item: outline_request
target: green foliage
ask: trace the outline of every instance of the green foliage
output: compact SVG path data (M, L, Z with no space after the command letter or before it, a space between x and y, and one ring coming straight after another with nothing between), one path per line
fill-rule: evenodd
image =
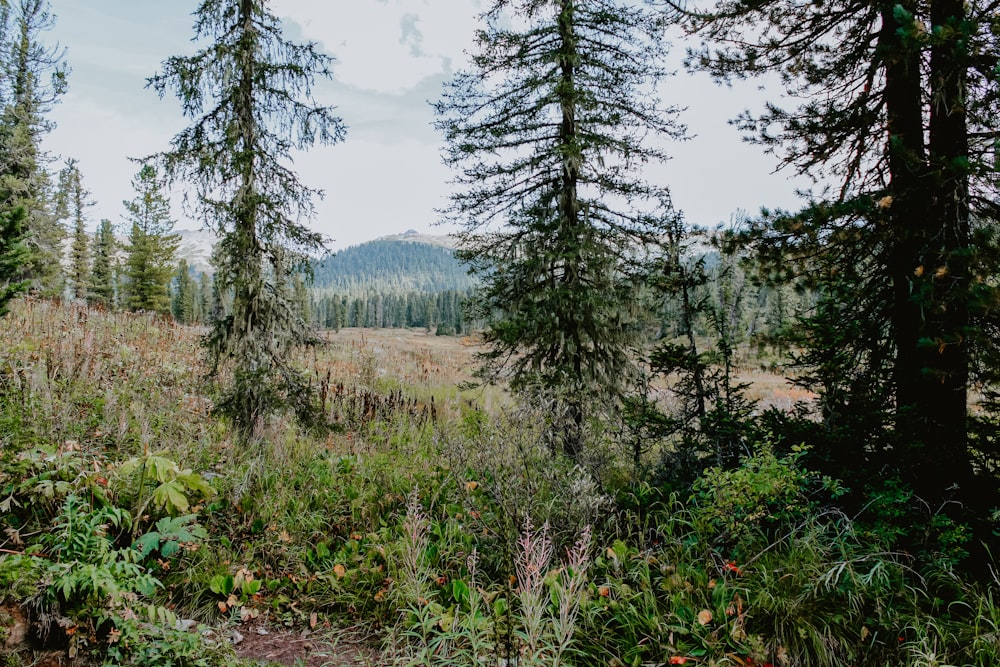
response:
M93 241L93 261L91 269L91 291L88 299L93 303L108 307L115 305L117 262L115 254L117 245L111 222L106 219L102 219L99 225Z
M372 661L427 665L588 664L756 664L878 667L923 664L991 666L998 663L996 581L973 581L954 566L972 544L966 528L943 514L915 513L912 490L894 480L868 492L874 501L867 514L850 518L835 507L843 488L810 468L813 452L790 448L791 426L774 447L755 430L746 435L751 455L737 465L712 468L684 495L636 479L617 442L598 448L608 453L586 469L552 453L545 435L549 406L439 405L439 417L430 421L399 412L345 419L344 431L315 433L273 429L266 453L233 446L231 431L212 418L197 391L196 335L159 318L31 301L16 303L0 328L15 343L0 354L0 438L0 592L5 604L23 604L34 623L50 615L51 638L96 663L146 665L215 665L227 662L227 642L173 624L177 617L221 624L284 625L321 637L327 622L342 639L344 626L365 628L387 651ZM936 553L896 551L897 528L931 531ZM157 488L172 481L185 500L161 493L162 506L153 500ZM586 525L592 524L591 548L574 547ZM374 384L384 369L374 355L366 372ZM340 381L358 372L353 356ZM617 434L595 431L593 436L611 441ZM138 454L148 442L162 452Z
M164 559L176 555L178 540L191 540L185 546L192 548L206 533L191 517L161 520L157 525L157 531L144 535L132 546L120 548L114 545L129 526L129 512L112 506L95 507L71 494L66 498L49 532L38 543L45 553L36 555L37 551L0 561L0 578L7 578L9 572L23 574L25 560L40 575L28 604L50 624L45 629L46 634L58 627L69 643L69 656L74 659L84 647L97 648L100 642L110 664L163 665L208 665L217 663L207 657L199 636L177 630L177 615L151 600L164 585L150 573L145 560L157 550Z
M586 423L596 406L616 403L636 377L633 348L636 343L644 259L660 245L661 224L646 211L666 195L636 175L643 164L666 157L645 136L679 137L684 131L674 123L675 108L663 108L651 92L665 73L661 22L641 6L609 0L581 3L565 0L553 3L495 1L483 14L471 70L457 74L436 108L438 126L448 143L444 161L458 171L459 192L453 196L447 218L463 227L458 254L484 282L472 314L487 323L481 376L488 381L508 380L514 390L562 404L553 431L566 455L580 457Z
M21 275L22 267L28 256L28 249L24 241L24 225L26 218L26 211L22 208L17 208L0 213L0 318L8 312L8 303L26 290L29 285L28 281L17 279Z
M350 297L344 294L335 294L314 290L311 307L316 325L330 329L338 329L342 327L390 328L425 327L431 331L437 324L437 332L441 335L457 335L471 328L465 319L465 306L471 292L448 290L437 292L409 292L396 294L391 292L368 292L363 296Z
M174 265L174 257L179 244L179 237L172 233L174 222L170 217L170 203L163 189L163 184L154 167L146 163L133 179L132 184L137 196L132 200L124 202L127 213L126 221L130 223L128 242L124 249L126 254L123 269L123 283L124 303L130 310L146 310L166 313L169 307L168 288Z
M91 247L91 240L86 228L87 220L86 209L95 203L89 200L90 192L83 187L81 172L76 159L67 159L65 167L59 172L59 197L65 200L72 240L70 251L68 275L72 297L85 301L91 290Z
M591 562L591 532L586 528L558 568L552 562L554 549L547 525L537 529L527 520L521 531L514 563L518 588L514 592L508 587L484 588L477 579L479 554L474 548L463 565L462 577L451 580L439 578L436 590L421 562L429 546L425 516L413 496L408 507L402 558L408 565L403 586L398 592L403 614L397 637L402 644L394 649L403 665L502 664L505 656L518 655L519 665L561 665L572 650L579 615L589 596L587 572Z
M50 179L45 167L49 159L42 148L43 138L55 125L45 116L66 89L66 67L62 48L47 46L43 34L54 26L54 21L48 0L15 0L3 3L0 30L0 160L0 213L5 219L19 208L24 210L22 229L30 253L18 277L32 282L33 287L50 296L60 296L63 229L49 199Z
M708 525L697 529L728 542L740 557L748 557L753 550L765 547L770 541L779 537L775 531L786 528L811 517L816 505L809 495L824 491L828 497L838 495L842 489L836 481L818 476L802 467L801 462L807 451L797 447L790 455L779 458L766 446L762 445L756 454L734 469L709 468L694 484L692 502L698 521L707 521Z
M208 282L208 276L202 272L196 282L194 272L185 259L181 259L176 268L170 281L170 311L176 321L185 324L203 324L211 322L216 314L210 311L210 303L215 295L213 286ZM224 310L224 306L220 302L216 306L220 315Z
M372 292L387 294L411 292L439 292L448 290L465 291L475 286L475 281L456 258L452 249L430 243L409 241L404 238L400 240L377 240L346 248L316 263L313 269L312 288L322 291L334 291L352 296Z
M990 277L997 252L995 238L977 232L995 226L997 179L993 130L998 110L998 80L978 63L995 61L1000 50L997 13L991 3L962 1L849 4L742 3L719 0L691 11L689 25L706 39L689 61L723 81L774 74L780 77L788 96L736 121L750 138L778 154L782 165L833 186L812 192L799 212L764 211L742 237L761 253L769 277L817 288L821 300L805 328L807 376L803 381L822 396L823 415L833 436L822 444L833 471L851 484L874 470L900 476L921 499L933 506L946 505L957 520L968 520L996 505L995 478L973 464L968 435L970 392L976 383L975 358L988 355L995 346L996 297L983 298L997 287Z
M150 507L162 510L173 516L187 512L191 505L191 497L209 498L215 494L214 490L200 475L193 473L191 469L182 469L174 461L153 453L125 461L119 466L118 473L125 487L133 488L132 500L136 508L134 516L137 523Z
M165 517L156 522L154 530L147 532L135 540L134 546L139 552L140 558L147 558L156 551L163 558L169 558L175 555L182 549L195 547L208 536L205 528L198 524L196 515L186 515L175 517Z
M291 406L304 417L312 410L309 387L290 364L292 350L312 338L289 293L291 278L307 256L322 250L322 237L303 223L313 212L311 201L314 191L302 185L289 166L292 151L340 141L346 129L329 107L320 106L311 99L314 77L329 77L330 59L311 44L299 45L284 39L280 21L262 0L202 2L195 13L195 39L210 42L191 56L169 58L149 84L162 95L169 90L175 91L193 124L173 137L171 150L156 157L168 181L189 180L195 191L198 213L220 238L214 260L220 293L232 292L232 313L217 319L206 341L212 372L218 379L223 370L232 371L216 408L231 419L244 440L255 439L274 412Z

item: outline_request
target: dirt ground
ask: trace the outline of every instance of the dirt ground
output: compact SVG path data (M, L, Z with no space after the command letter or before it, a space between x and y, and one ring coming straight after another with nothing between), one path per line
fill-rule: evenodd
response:
M264 665L282 665L290 667L377 667L383 663L379 659L377 648L366 642L358 632L348 631L296 632L283 629L267 629L261 626L253 628L242 627L235 648L238 657Z

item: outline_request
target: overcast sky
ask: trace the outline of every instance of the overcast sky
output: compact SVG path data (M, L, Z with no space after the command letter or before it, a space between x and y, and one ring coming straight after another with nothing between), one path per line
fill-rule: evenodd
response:
M319 148L297 158L295 166L305 184L326 191L312 226L332 239L333 250L409 229L441 234L450 230L437 226L435 209L446 206L451 174L441 163L439 138L431 125L434 116L428 102L439 98L443 82L464 65L483 0L272 0L272 10L284 19L287 38L315 41L336 60L333 81L317 84L317 101L335 106L348 125L347 141L336 146ZM144 84L168 56L192 53L194 0L50 0L57 25L45 37L65 47L70 68L69 91L50 115L58 127L45 140L53 156L77 158L96 205L91 211L92 224L105 217L120 225L124 200L132 198L131 180L139 166L128 160L166 149L171 136L187 124L174 97L160 98ZM740 140L739 133L725 122L747 106L759 108L761 96L752 85L734 89L719 88L705 78L680 73L665 83L660 94L667 101L688 107L682 118L696 136L688 142L667 146L674 159L655 173L657 181L670 186L674 201L690 222L707 227L726 221L739 211L755 212L762 206L794 206L793 186L784 174L772 175L776 160ZM177 229L197 229L200 225L176 209Z

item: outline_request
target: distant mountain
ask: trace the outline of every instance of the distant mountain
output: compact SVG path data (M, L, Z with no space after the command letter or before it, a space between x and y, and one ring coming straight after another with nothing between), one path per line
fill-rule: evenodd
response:
M455 239L448 236L422 234L412 229L401 234L388 236L339 251L315 263L313 289L354 294L374 291L382 293L437 292L448 290L466 290L476 283L454 256ZM217 238L212 232L203 230L175 230L180 242L176 258L185 259L195 272L212 272L211 257Z
M390 235L376 239L376 241L399 241L421 243L453 249L457 246L457 239L450 235L438 235L424 234L411 229L400 234Z
M175 230L174 233L180 237L180 243L176 255L177 260L184 259L197 272L214 272L211 263L211 257L217 238L214 233L206 230Z
M361 293L373 291L382 293L427 292L438 292L446 290L465 290L475 286L476 282L454 255L452 240L448 237L422 235L412 231L350 247L322 260L315 265L314 289L348 293Z

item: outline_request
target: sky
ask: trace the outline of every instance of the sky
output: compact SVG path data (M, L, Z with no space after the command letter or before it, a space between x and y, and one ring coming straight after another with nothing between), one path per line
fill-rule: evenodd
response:
M434 118L430 103L440 97L443 83L465 66L485 0L271 0L271 10L283 20L285 36L296 41L314 41L335 60L332 81L317 81L316 101L333 106L348 126L346 142L296 155L294 167L304 184L325 191L311 226L326 235L333 250L411 229L439 235L453 230L438 224L437 210L446 207L452 173L441 162L442 141L432 126ZM192 54L194 0L50 0L56 24L44 38L65 48L70 72L68 92L50 114L57 128L45 138L45 146L55 159L76 158L95 205L90 211L92 228L102 217L122 225L125 201L135 196L130 182L140 167L133 160L167 149L171 137L188 124L175 97L158 95L144 86L169 56ZM752 84L727 88L681 71L662 85L660 95L666 102L687 107L680 120L687 124L694 138L665 146L673 159L653 172L656 184L669 186L675 204L692 224L709 227L730 221L741 212L754 213L762 207L794 207L796 186L784 173L774 174L776 158L764 155L759 147L742 142L739 132L726 122L745 108L760 108L764 95ZM176 229L199 229L201 224L176 205ZM680 55L684 46L675 43L674 51Z

